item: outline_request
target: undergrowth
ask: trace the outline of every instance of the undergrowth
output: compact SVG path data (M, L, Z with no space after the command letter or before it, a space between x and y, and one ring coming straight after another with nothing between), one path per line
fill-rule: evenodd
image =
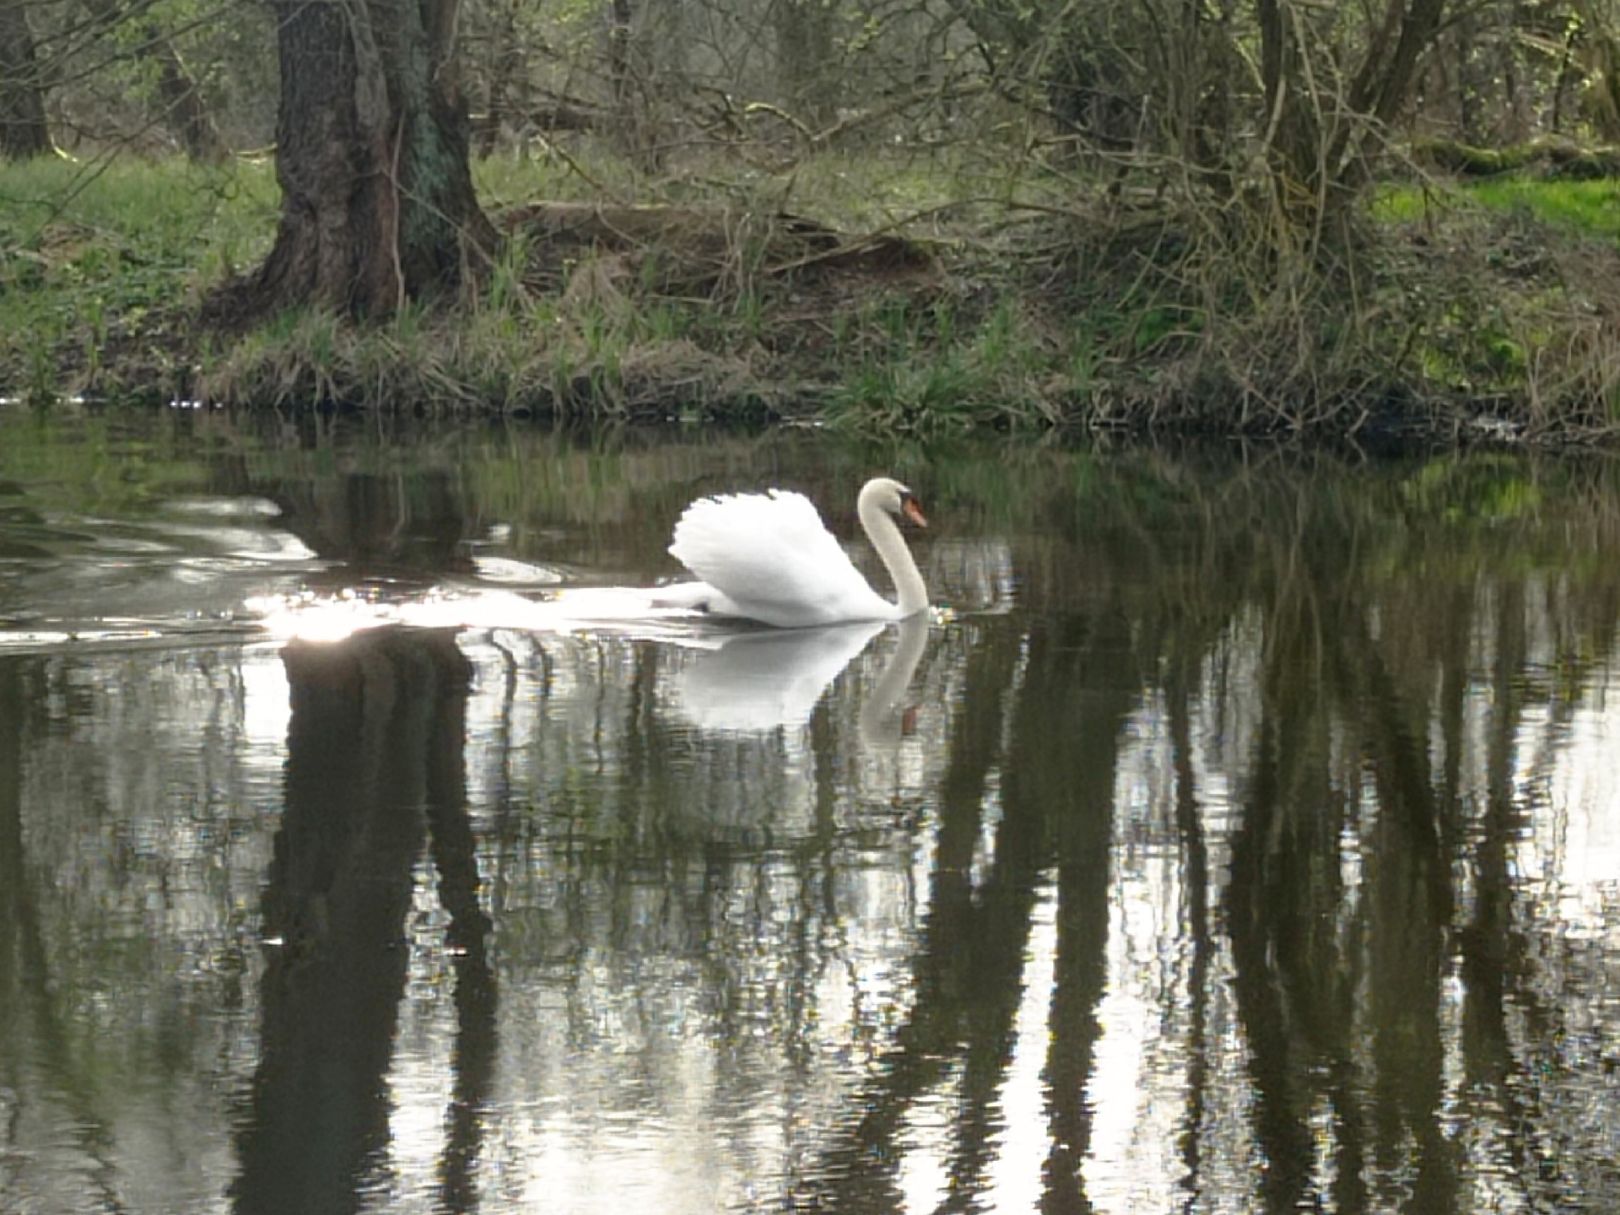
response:
M475 166L481 197L499 223L539 199L660 204L674 219L650 238L568 245L525 222L505 222L506 243L475 296L450 307L412 304L382 323L358 326L299 309L231 338L201 330L193 321L204 294L262 259L275 231L277 198L270 166L244 163L224 172L131 161L91 168L55 161L0 167L0 397L138 393L286 407L320 402L439 413L524 413L592 418L804 417L871 432L927 434L1110 427L1354 433L1389 426L1500 436L1595 437L1620 424L1620 214L1612 182L1487 182L1450 194L1386 187L1339 242L1285 255L1258 233L1167 199L1127 209L1096 194L1065 200L1057 180L978 181L972 162L831 154L711 186L650 182L610 156L497 156ZM850 254L811 242L802 257L774 242L803 232L879 235Z

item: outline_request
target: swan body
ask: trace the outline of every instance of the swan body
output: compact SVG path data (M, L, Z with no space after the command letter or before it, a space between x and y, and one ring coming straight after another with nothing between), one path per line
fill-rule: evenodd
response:
M861 489L856 508L863 527L894 582L898 598L891 602L874 591L827 529L813 504L798 492L775 490L762 494L737 494L701 498L689 505L676 523L669 552L701 581L661 588L658 601L663 605L698 609L790 629L848 622L904 619L927 607L926 587L895 520L902 515L920 526L927 526L919 505L906 487L889 478L874 478Z

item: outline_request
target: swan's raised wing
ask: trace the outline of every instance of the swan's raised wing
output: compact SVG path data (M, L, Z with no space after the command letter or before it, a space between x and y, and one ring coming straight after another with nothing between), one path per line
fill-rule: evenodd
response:
M765 494L726 495L699 499L688 506L676 524L669 552L697 577L727 597L741 614L782 626L804 626L842 620L884 618L893 608L872 590L823 523L812 502L797 492L772 490Z

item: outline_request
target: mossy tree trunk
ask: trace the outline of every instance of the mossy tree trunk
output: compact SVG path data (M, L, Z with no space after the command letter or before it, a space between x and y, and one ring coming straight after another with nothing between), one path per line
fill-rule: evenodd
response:
M0 0L0 158L20 159L52 152L47 126L42 86L33 37L23 0Z
M277 176L284 197L276 244L245 294L246 311L260 315L299 305L313 305L355 315L388 315L408 300L450 293L480 278L495 243L495 232L476 201L469 168L467 115L455 68L456 0L273 0L278 27L281 93L277 127Z

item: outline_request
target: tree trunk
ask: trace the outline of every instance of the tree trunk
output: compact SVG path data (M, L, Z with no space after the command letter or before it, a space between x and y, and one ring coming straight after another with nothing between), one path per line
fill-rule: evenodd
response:
M785 100L794 114L807 124L819 130L830 124L835 116L837 93L847 86L840 83L833 70L836 57L832 9L818 0L780 0L774 5L777 60L786 94Z
M43 94L33 38L21 0L0 0L0 158L20 159L52 152L45 116Z
M1620 138L1620 33L1591 0L1584 0L1579 9L1586 27L1584 36L1587 42L1584 59L1588 86L1586 98L1586 116L1602 138L1612 141Z
M246 291L245 310L260 315L299 305L314 305L356 315L389 314L408 300L446 292L482 277L496 234L476 201L469 168L467 116L454 65L456 0L340 0L312 5L303 0L273 0L278 26L281 92L277 129L277 177L284 197L275 247Z
M139 38L132 51L139 58L155 67L157 74L156 88L159 107L158 120L176 139L190 161L215 164L226 160L230 152L205 104L198 85L162 23L149 19L135 20L134 13L145 5L132 6L123 0L84 0L83 9L92 27L100 26L100 35L115 40L127 36L123 31L133 23Z
M608 0L607 67L612 92L615 118L624 150L642 171L652 173L660 172L662 161L647 55L640 45L644 31L638 31L638 11L632 0Z
M204 163L220 163L228 157L229 150L204 102L198 86L174 44L163 30L154 23L146 27L146 43L142 50L143 56L155 62L158 68L158 93L163 109L165 125L180 141L189 160Z
M485 71L487 82L487 103L482 125L478 131L478 155L487 157L493 154L498 144L503 123L508 120L514 83L525 78L525 41L519 35L518 22L519 0L504 0L493 15L490 28L492 32Z
M1322 82L1330 78L1322 47L1329 44L1319 23L1334 10L1296 0L1256 0L1256 12L1260 41L1260 77L1264 90L1268 141L1274 187L1284 210L1309 226L1342 207L1368 179L1386 131L1407 103L1422 59L1435 42L1447 0L1383 0L1383 11L1375 14L1342 97L1324 93Z

